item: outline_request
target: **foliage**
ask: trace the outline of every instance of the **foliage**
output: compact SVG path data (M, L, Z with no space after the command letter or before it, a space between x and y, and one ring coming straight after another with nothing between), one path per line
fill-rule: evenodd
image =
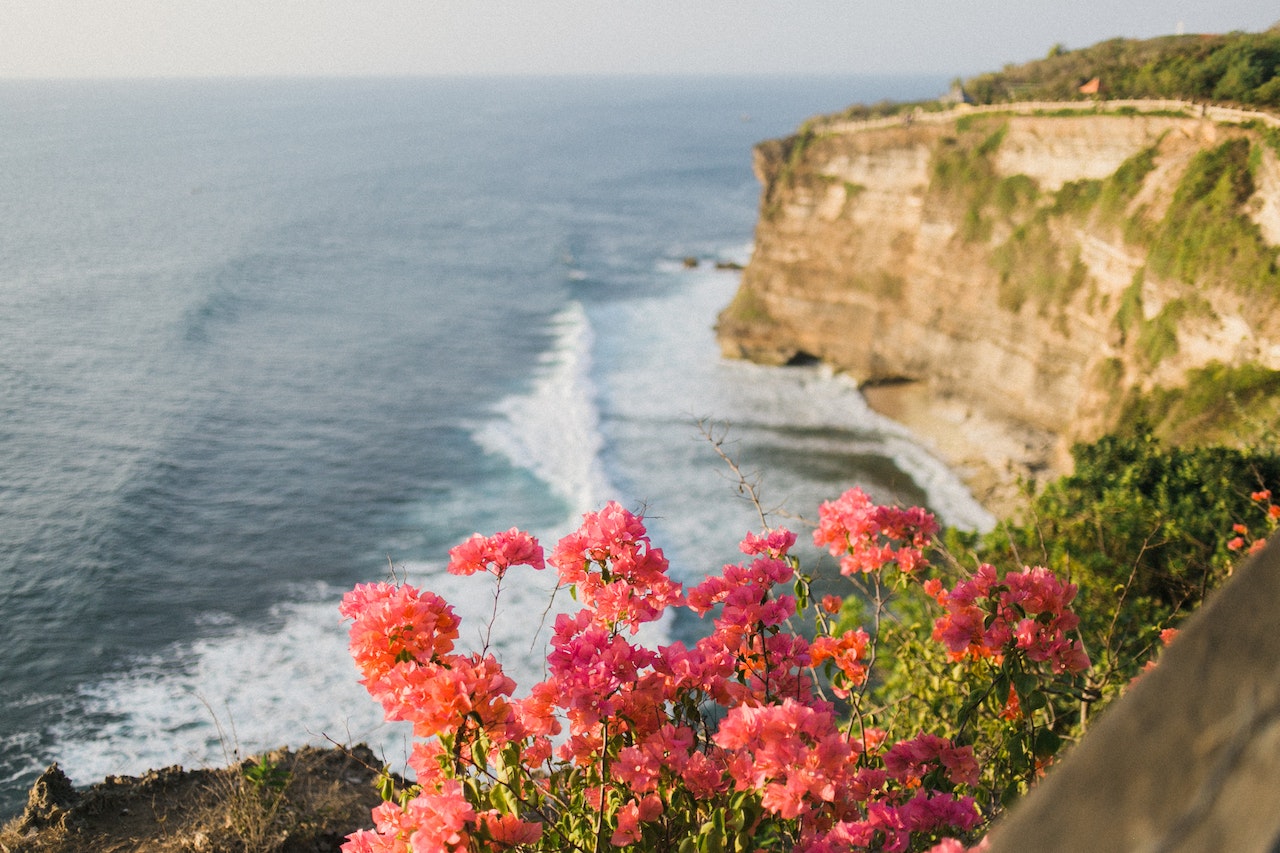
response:
M1116 326L1121 332L1126 334L1144 321L1144 316L1142 294L1145 282L1145 268L1139 268L1135 273L1129 286L1122 292L1120 302L1114 320Z
M1056 45L1045 58L965 80L964 88L976 103L987 104L1021 100L1074 100L1088 97L1078 91L1081 84L1094 77L1101 78L1107 98L1181 99L1226 101L1259 106L1280 107L1280 33L1273 30L1255 34L1235 32L1224 35L1169 36L1145 40L1113 39L1085 48L1067 51Z
M772 319L763 300L755 290L745 286L740 286L729 304L721 313L721 322L733 322L750 323L767 322Z
M815 142L826 136L818 131L819 120L806 120L794 135L780 140L772 140L761 144L760 149L767 150L779 159L778 169L772 180L766 185L769 192L762 206L762 215L766 218L772 218L781 211L781 191L792 188L799 175L811 173L802 168L808 151Z
M1224 540L1224 531L1257 513L1251 493L1280 486L1280 457L1273 452L1249 451L1220 446L1170 447L1141 430L1129 436L1111 436L1073 448L1074 473L1050 484L1032 503L1025 522L1007 523L977 544L984 559L1036 561L1071 579L1081 587L1081 631L1095 666L1088 678L1089 689L1101 698L1131 677L1155 644L1159 630L1168 627L1199 604L1206 592L1229 574L1234 556Z
M1008 310L1017 312L1029 298L1043 309L1051 305L1057 307L1064 306L1085 282L1088 271L1075 250L1067 261L1049 226L1049 218L1046 210L1014 230L1009 239L993 252L993 264L999 276L999 304Z
M1127 158L1114 173L1103 182L1098 195L1098 203L1104 214L1114 218L1124 214L1129 203L1136 195L1148 175L1155 167L1155 157L1158 147L1157 143Z
M242 775L244 779L259 789L267 789L275 791L280 791L287 787L292 772L276 763L268 754L260 755L256 762L246 761L242 768Z
M1232 366L1213 361L1209 365L1186 372L1186 384L1172 388L1157 387L1146 394L1135 395L1125 402L1119 421L1119 429L1128 435L1145 429L1171 443L1242 442L1265 436L1274 436L1280 425L1280 372L1251 363Z
M961 238L972 243L990 238L992 221L989 211L1009 215L1033 202L1038 194L1034 181L1025 176L998 177L992 159L1008 131L1008 122L1001 121L992 129L990 120L977 121L965 116L956 122L958 137L943 137L933 160L930 193L964 210L960 232Z
M1244 214L1243 207L1255 191L1250 163L1252 146L1247 138L1236 138L1197 153L1191 162L1164 217L1151 236L1149 260L1150 271L1190 283L1226 286L1243 293L1280 295L1280 273L1277 269L1277 249L1266 244L1257 225Z
M1137 349L1145 367L1154 368L1165 358L1176 354L1179 349L1178 332L1181 322L1190 317L1212 318L1214 314L1208 302L1195 294L1186 297L1169 300L1153 318L1146 320L1139 315L1135 321L1138 326ZM1123 309L1130 303L1123 303Z
M1100 196L1103 186L1102 181L1091 179L1082 179L1064 183L1055 194L1052 206L1049 210L1056 216L1079 216L1087 213L1094 205Z

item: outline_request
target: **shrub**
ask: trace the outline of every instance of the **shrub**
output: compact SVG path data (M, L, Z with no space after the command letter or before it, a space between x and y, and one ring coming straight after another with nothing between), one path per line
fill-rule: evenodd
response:
M1079 583L1082 599L1078 606L1083 636L1093 638L1087 647L1096 664L1089 677L1089 689L1103 695L1134 674L1156 643L1159 630L1170 626L1199 604L1206 593L1229 574L1235 556L1224 539L1226 530L1257 513L1251 493L1280 487L1280 457L1272 452L1250 451L1221 446L1171 447L1139 428L1130 436L1111 436L1073 448L1074 472L1052 483L1032 501L1025 522L1007 523L979 543L981 557L997 562L1016 558L1038 562Z
M687 590L669 578L663 552L651 544L642 518L611 502L558 543L548 557L534 538L518 530L471 538L450 552L451 573L492 575L499 591L510 568L553 566L582 608L556 617L545 679L520 698L493 655L455 651L460 621L439 596L405 585L361 584L344 598L342 614L353 621L351 648L369 689L392 719L412 721L417 740L410 761L418 782L406 789L387 784L387 802L373 811L376 829L352 834L346 853L416 850L918 850L960 851L1039 776L1064 744L1078 736L1090 707L1117 692L1153 649L1114 665L1125 644L1097 644L1101 610L1077 612L1077 586L1040 567L1001 570L985 560L969 568L931 552L937 524L924 510L878 506L856 488L821 506L813 541L834 555L854 595L813 597L815 579L790 552L796 536L778 528L747 535L740 545L747 558ZM1042 506L1055 508L1068 544L1097 521L1074 503L1121 468L1136 477L1152 455L1124 444L1081 453L1082 480L1062 485ZM1180 463L1155 479L1155 492L1178 511L1158 519L1173 541L1196 541L1202 528L1171 535L1206 491L1188 490L1193 476ZM640 626L680 609L712 623L700 640L647 648L632 641ZM1181 584L1195 573L1166 554L1155 576L1130 583L1134 600L1188 603ZM1150 532L1139 519L1120 520L1118 535L1127 543ZM1091 647L1106 658L1108 669L1089 676ZM1124 622L1142 643L1158 625ZM1089 570L1107 577L1107 565L1089 562ZM1091 591L1085 605L1108 607Z

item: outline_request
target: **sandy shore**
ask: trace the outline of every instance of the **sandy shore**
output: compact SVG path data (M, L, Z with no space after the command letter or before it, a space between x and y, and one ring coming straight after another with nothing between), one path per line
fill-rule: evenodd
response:
M1065 472L1066 462L1056 435L1009 421L990 417L961 401L936 392L923 381L869 386L862 389L870 408L906 426L922 444L951 467L971 489L978 501L998 518L1005 518L1025 507L1030 490Z

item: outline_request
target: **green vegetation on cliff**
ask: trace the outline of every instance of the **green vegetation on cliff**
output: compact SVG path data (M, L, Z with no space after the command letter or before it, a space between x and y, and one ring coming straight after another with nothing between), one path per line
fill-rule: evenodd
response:
M1026 175L1000 175L994 161L1009 128L1006 116L968 116L956 122L954 134L942 137L933 158L929 196L931 203L950 207L957 222L956 238L989 264L995 277L999 307L1016 314L1028 308L1065 330L1078 292L1092 284L1080 251L1079 232L1112 233L1146 259L1129 286L1109 307L1090 289L1089 311L1112 311L1112 324L1139 371L1150 371L1180 351L1180 338L1191 323L1213 323L1217 313L1205 293L1229 293L1250 301L1261 312L1280 304L1280 250L1269 244L1248 211L1258 203L1255 176L1270 138L1250 128L1193 155L1174 186L1161 189L1170 200L1164 212L1155 217L1138 197L1157 167L1163 139L1131 156L1106 178L1069 181L1055 192L1045 191ZM1280 410L1269 402L1280 387L1275 373L1255 365L1206 368L1188 375L1186 386L1139 392L1121 362L1114 361L1106 385L1112 399L1111 426L1129 431L1139 421L1170 441L1228 440L1235 436L1255 437L1280 426ZM1150 277L1166 283L1176 294L1147 311L1142 295Z
M1131 436L1150 434L1181 445L1201 445L1214 442L1231 443L1252 439L1274 441L1280 420L1280 372L1252 363L1230 365L1214 362L1186 373L1186 384L1171 388L1159 386L1144 394L1131 391L1123 397L1116 427L1122 434Z
M1150 248L1149 265L1153 272L1194 284L1226 286L1250 294L1280 294L1280 275L1276 262L1277 249L1267 245L1257 225L1244 214L1244 206L1254 195L1253 163L1259 149L1246 138L1236 138L1196 154L1183 178L1163 219L1151 230L1145 241Z
M1033 100L1070 100L1091 97L1079 91L1083 82L1099 78L1105 98L1185 99L1280 107L1280 24L1263 33L1235 32L1223 35L1187 35L1138 40L1116 38L1080 50L1066 50L1056 45L1045 58L1020 65L1009 65L1000 71L982 74L964 81L965 92L977 103L986 104Z

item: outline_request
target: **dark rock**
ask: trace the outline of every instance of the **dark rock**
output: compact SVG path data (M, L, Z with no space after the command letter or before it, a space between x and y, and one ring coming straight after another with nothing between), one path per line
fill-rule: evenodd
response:
M24 830L36 830L64 825L70 811L79 803L81 798L69 779L55 762L37 779L29 793L27 803L21 818L20 826Z

